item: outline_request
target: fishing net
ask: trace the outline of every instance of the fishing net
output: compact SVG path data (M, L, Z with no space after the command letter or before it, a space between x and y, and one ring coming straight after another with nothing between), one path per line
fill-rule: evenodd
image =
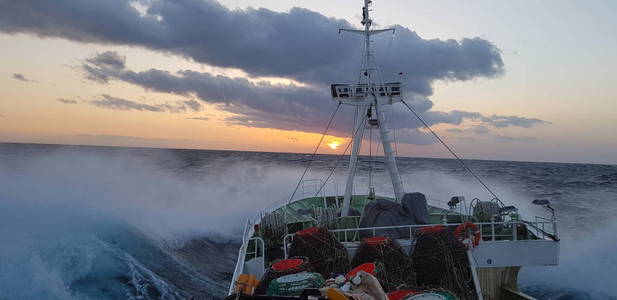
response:
M259 235L263 238L265 244L266 250L266 260L270 262L275 260L283 256L284 254L281 248L280 243L286 233L286 228L283 215L278 212L273 212L263 216L261 220L259 229L260 233Z
M453 233L446 229L444 226L438 225L417 230L415 246L411 255L411 265L415 273L417 286L425 288L441 288L452 292L457 295L460 299L475 299L475 290L465 246L454 237Z
M283 259L273 262L266 272L263 276L259 284L255 290L255 294L261 295L265 294L271 282L276 279L287 275L299 273L304 272L308 272L312 271L312 269L309 260L305 257L295 257L288 259Z
M333 233L324 228L315 227L297 232L294 237L293 241L289 250L289 255L294 256L300 256L307 257L314 272L320 273L325 278L330 278L333 273L338 274L344 274L350 270L349 260L346 248L338 241Z
M411 266L411 261L400 245L394 240L387 237L373 237L364 239L353 257L352 264L355 267L364 263L373 262L377 263L378 268L375 275L386 292L395 290L402 286L413 286L414 278Z

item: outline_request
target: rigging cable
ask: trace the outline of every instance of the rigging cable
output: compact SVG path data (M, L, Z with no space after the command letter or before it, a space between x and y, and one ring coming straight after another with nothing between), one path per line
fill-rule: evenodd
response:
M327 125L327 126L322 135L312 155L310 160L303 173L288 202L288 206L292 200L296 193L303 180L303 179L314 160L316 156L318 150L331 125L335 116L337 113L341 105L341 102L339 102Z
M458 161L481 185L496 199L500 202L502 202L497 195L478 177L464 162L432 129L415 111L415 110L402 99L401 101L415 116L437 139Z
M368 116L369 120L369 127L370 125L369 132L369 170L368 175L369 183L368 181L369 189L371 188L372 180L373 161L372 148L372 144L373 142L372 137L373 131L373 127L370 123L370 120L371 116Z
M366 121L366 118L363 118L359 125L355 130L354 134L352 135L352 139L347 145L340 157L338 158L334 167L326 178L323 182L321 186L313 198L316 198L317 196L322 190L328 181L331 177L341 161L341 159L347 152L354 139L357 138L356 136L360 130L364 125ZM363 139L363 135L358 138ZM357 168L357 163L356 166Z

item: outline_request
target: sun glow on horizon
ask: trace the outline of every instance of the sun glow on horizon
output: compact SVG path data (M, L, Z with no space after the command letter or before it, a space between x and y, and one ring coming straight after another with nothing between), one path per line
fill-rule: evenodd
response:
M335 139L331 139L327 144L329 148L333 150L337 150L342 143L341 139L337 138Z

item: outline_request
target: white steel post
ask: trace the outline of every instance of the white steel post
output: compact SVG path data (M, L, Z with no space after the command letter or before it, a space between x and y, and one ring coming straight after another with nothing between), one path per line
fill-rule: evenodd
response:
M472 244L473 243L469 242L467 251L466 251L469 262L475 289L476 291L476 295L478 300L483 300L483 296L477 272L477 267L474 260L473 255L470 249L471 246L472 248Z
M363 138L364 126L364 122L365 118L363 114L362 114L364 107L359 107L356 122L354 122L354 132L352 136L353 142L349 165L347 178L344 198L341 213L341 217L347 217L349 213L350 205L353 189L353 184L356 168L357 160L361 144Z
M394 191L397 201L400 202L405 192L404 191L403 183L400 176L395 158L395 152L392 146L392 138L388 126L385 107L392 104L381 104L376 100L377 109L378 125L384 152L386 167L388 168L393 186Z

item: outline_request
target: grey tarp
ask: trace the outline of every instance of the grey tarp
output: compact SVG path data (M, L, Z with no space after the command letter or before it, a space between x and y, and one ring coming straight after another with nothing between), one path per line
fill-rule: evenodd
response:
M368 203L365 207L365 210L360 222L360 227L379 227L405 225L428 224L429 218L427 202L424 194L420 193L407 193L402 198L401 204L385 199L377 199ZM400 238L409 237L410 229L402 228L397 229L385 229L377 230L375 236L387 236L393 238ZM361 237L372 236L372 231L361 231Z

